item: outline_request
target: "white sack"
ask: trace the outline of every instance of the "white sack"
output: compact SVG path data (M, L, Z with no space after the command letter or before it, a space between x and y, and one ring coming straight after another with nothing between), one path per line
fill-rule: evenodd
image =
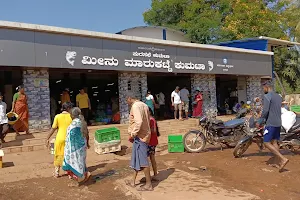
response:
M282 115L281 113L282 125L283 127L286 131L287 132L290 130L295 123L296 121L296 114L294 112L286 110L287 109L283 108L281 110Z

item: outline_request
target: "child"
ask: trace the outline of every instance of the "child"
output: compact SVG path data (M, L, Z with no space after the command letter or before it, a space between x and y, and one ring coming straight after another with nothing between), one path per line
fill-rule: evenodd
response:
M148 155L150 158L154 174L154 176L152 179L153 181L157 181L156 177L158 173L157 168L157 166L155 158L155 151L156 147L158 144L158 138L160 135L158 129L157 123L155 119L154 120L154 115L151 108L149 108L150 116L150 120L151 136L150 141L148 145Z
M148 156L150 159L152 166L154 174L153 178L152 176L152 181L158 181L156 177L158 173L157 168L157 166L155 158L155 151L156 147L158 144L158 137L160 136L156 120L155 119L153 116L154 115L151 108L149 107L150 118L150 122L151 136L150 141L148 145ZM134 139L130 137L129 140L132 144L134 140ZM146 180L144 177L141 181L141 182L145 182Z

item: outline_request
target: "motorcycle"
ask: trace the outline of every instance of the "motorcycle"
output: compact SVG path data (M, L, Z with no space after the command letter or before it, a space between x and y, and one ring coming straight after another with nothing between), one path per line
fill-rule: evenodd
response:
M245 136L247 132L248 122L245 117L248 111L247 109L242 109L237 113L236 118L225 122L216 119L214 111L209 110L199 121L200 130L191 130L183 136L184 146L186 151L192 153L197 153L202 151L205 147L207 143L214 145L218 144L221 146L221 150L223 150L223 144L231 148L235 147L238 141Z
M233 153L234 157L239 158L244 154L252 143L256 143L258 145L260 152L263 148L263 134L264 130L263 126L259 126L261 127L252 127L248 133L248 135L243 138L239 141L234 149ZM300 117L299 119L298 117L296 122L290 130L286 133L286 132L283 127L281 130L279 145L280 148L292 151L296 151L296 147L298 150L300 147Z

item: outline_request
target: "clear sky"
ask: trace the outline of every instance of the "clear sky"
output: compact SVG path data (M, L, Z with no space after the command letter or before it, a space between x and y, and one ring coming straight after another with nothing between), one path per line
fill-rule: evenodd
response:
M144 25L143 16L142 17L143 12L150 8L151 0L1 0L0 7L0 20L21 22L47 25L88 30L112 33L118 32L127 28Z

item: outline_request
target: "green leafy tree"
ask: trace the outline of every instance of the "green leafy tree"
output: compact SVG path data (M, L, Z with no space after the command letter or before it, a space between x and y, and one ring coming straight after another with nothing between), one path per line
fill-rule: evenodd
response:
M275 51L274 62L275 70L283 83L286 89L287 87L289 91L287 91L288 93L295 92L295 91L300 92L299 89L300 83L299 79L300 75L300 55L299 51L295 48L289 48L291 49L285 48L276 48Z
M283 39L287 39L291 36L294 36L297 25L299 21L300 9L293 5L288 1L268 0L182 0L152 0L151 8L144 13L144 21L150 25L170 27L174 29L183 31L191 41L205 44L238 39L261 36L261 35L271 37Z
M157 26L163 26L172 28L178 30L182 31L194 42L205 43L212 43L217 40L221 39L222 25L228 12L230 12L230 0L213 0L209 1L205 0L152 0L151 9L144 13L144 19L147 24Z

